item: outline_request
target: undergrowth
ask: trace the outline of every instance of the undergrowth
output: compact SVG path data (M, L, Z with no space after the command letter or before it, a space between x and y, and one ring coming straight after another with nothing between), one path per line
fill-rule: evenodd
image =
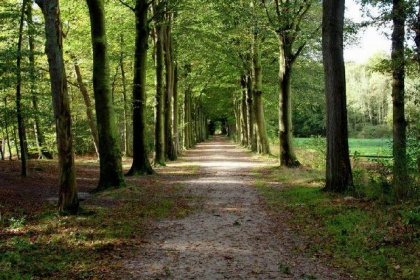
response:
M297 232L305 237L307 244L296 247L297 253L305 253L324 262L340 268L358 279L420 279L420 201L414 198L403 203L394 204L386 203L379 197L358 197L354 194L340 195L332 194L322 191L323 181L323 171L309 168L288 169L276 167L264 170L260 180L257 185L260 192L265 198L270 212L289 225ZM282 182L280 186L272 182Z
M185 216L189 210L188 202L189 198L181 195L182 186L171 186L154 185L149 187L132 186L102 193L92 200L89 204L84 206L84 211L77 216L60 216L55 209L55 205L48 206L37 215L28 220L24 217L3 217L0 221L0 279L109 279L116 278L121 279L122 275L111 275L122 272L120 259L130 256L135 248L141 245L150 230L151 221L167 218L179 218Z

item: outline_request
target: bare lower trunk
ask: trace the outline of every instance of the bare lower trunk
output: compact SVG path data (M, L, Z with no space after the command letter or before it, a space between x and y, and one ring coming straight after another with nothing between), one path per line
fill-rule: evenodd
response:
M13 154L12 156L12 151L10 141L11 134L10 136L9 131L8 117L7 108L7 97L5 97L3 98L4 104L4 126L6 134L6 143L8 147L9 156L9 160L12 160Z
M149 29L147 16L148 10L148 1L144 0L136 0L135 14L136 22L136 32L134 62L133 96L133 163L127 175L155 174L149 161L148 152L146 148L146 104L147 100L146 93L146 79L147 59L148 41Z
M59 178L59 211L62 212L76 213L79 208L79 201L77 193L75 165L74 164L73 142L71 130L71 119L66 76L63 57L61 20L60 19L60 12L58 0L35 0L40 7L44 15L45 21L46 45L46 51L48 59L54 112L56 123L57 141L60 173Z
M166 80L165 103L165 150L166 158L170 160L176 160L177 156L175 149L173 138L173 120L174 94L174 70L173 49L172 42L171 25L171 21L172 15L168 14L167 19L168 22L164 29L163 38L164 48L165 52L164 52L166 72Z
M408 183L407 170L406 139L406 125L404 105L404 87L405 65L404 45L405 37L405 21L406 17L405 10L405 1L401 0L393 0L393 19L392 48L391 58L392 62L392 90L393 112L393 154L394 158L393 175L393 180L395 196L400 199L406 197L410 191Z
M16 108L18 128L18 132L20 148L21 156L20 155L21 163L21 175L26 178L27 174L27 148L26 135L23 115L22 108L21 97L22 99L21 88L22 79L21 74L21 64L22 42L23 35L24 15L25 11L28 1L24 0L22 6L20 22L19 29L19 35L17 49L17 64L16 68L17 72L16 95Z
M110 81L110 71L108 57L105 24L104 0L87 0L89 11L91 27L91 32L93 55L93 82L98 133L99 140L100 168L100 176L97 190L102 190L114 187L120 187L125 185L122 168L121 153L114 107Z
M241 143L242 145L247 147L249 145L248 130L247 102L246 98L247 84L247 79L245 75L241 75L241 87L242 91L241 106L241 111L240 109L241 117L241 124L242 128Z
M173 135L174 141L173 139L176 154L178 155L181 153L180 148L179 141L180 137L179 132L179 105L178 100L179 96L178 87L178 69L176 63L174 65L174 75L173 96Z
M155 53L155 59L156 81L156 96L155 119L155 157L154 164L164 166L165 164L165 117L164 113L165 97L163 89L163 69L164 71L163 62L163 30L161 24L157 22L155 29L154 35Z
M290 69L286 67L283 74L281 74L280 81L279 108L279 129L280 151L280 166L295 167L300 165L300 164L293 150L292 133L291 107L290 86L290 82L291 76Z
M35 88L36 84L35 67L35 46L34 33L35 29L32 18L32 5L28 5L27 10L28 31L29 51L30 49L29 56L30 67L31 95L32 103L34 114L35 130L36 140L40 158L44 157L48 159L52 159L53 157L51 151L46 146L44 132L41 126L41 120L39 115L38 100Z
M131 135L130 136L129 124L128 119L129 121L129 115L130 107L128 102L127 93L127 85L125 73L124 60L124 52L122 51L124 44L124 38L122 34L121 35L121 42L120 61L119 59L120 66L122 83L123 91L123 98L124 106L123 104L124 114L124 153L127 157L132 155L132 151L130 143Z
M349 154L347 122L346 95L346 90L345 71L343 55L343 33L344 11L344 0L324 0L323 7L324 11L323 16L322 46L324 66L327 109L327 149L326 172L326 182L325 189L329 191L340 192L342 193L353 187L353 182Z
M254 34L253 55L253 66L254 78L253 97L254 109L255 123L257 134L257 149L259 153L266 154L270 154L270 149L268 141L268 137L266 131L264 113L263 103L262 96L262 76L261 53L259 41L258 34Z

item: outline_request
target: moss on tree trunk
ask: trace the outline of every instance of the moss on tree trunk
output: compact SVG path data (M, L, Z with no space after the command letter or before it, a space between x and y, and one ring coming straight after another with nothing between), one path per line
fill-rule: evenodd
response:
M113 102L110 81L110 74L109 63L107 53L107 43L105 25L105 13L103 0L87 0L90 15L93 56L93 81L97 121L97 125L99 140L100 168L100 177L97 190L101 190L113 187L119 187L125 185L125 183L122 169L121 154Z

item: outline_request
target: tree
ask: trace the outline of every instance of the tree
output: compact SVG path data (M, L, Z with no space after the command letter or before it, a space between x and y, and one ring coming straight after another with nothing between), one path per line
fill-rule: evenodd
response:
M135 12L136 32L134 62L133 96L133 163L127 175L153 174L154 173L149 160L146 145L146 100L146 67L148 46L149 26L148 17L147 19L149 5L146 0L136 0L135 8L130 8Z
M83 78L81 72L80 67L77 62L75 62L74 67L75 72L76 74L77 84L82 95L86 108L86 113L88 124L92 135L93 143L94 141L95 150L99 158L99 138L97 129L96 125L94 121L94 117L92 107L92 103L86 87L85 86L83 82Z
M262 40L258 25L256 22L253 31L253 64L253 88L252 90L253 94L254 116L255 129L257 144L257 152L264 154L270 154L270 149L266 129L265 122L264 111L262 95L263 94L262 87L263 82L262 81L263 77L262 73L261 50L260 44ZM254 0L251 2L253 8L254 4ZM253 13L256 13L254 9L253 9Z
M278 0L270 1L261 0L265 7L266 13L271 26L275 31L277 36L279 48L279 127L280 153L280 165L291 167L300 165L293 150L292 142L291 81L291 76L293 65L302 52L309 40L316 34L319 27L313 20L308 18L309 12L311 8L317 1L311 0L287 1ZM304 26L305 22L309 22L312 27Z
M87 0L89 10L91 26L91 31L93 54L93 82L95 99L95 103L99 141L100 165L100 178L97 190L102 190L111 187L119 187L125 185L122 168L120 145L118 139L118 133L116 125L114 109L110 84L110 74L108 57L105 24L105 13L103 0Z
M152 35L153 35L154 49L154 56L156 75L156 96L155 119L155 165L165 165L165 96L163 90L163 68L164 64L163 59L163 27L162 29L163 13L162 9L163 7L162 2L156 3L156 1L153 1L153 10L155 22L155 26Z
M397 198L401 198L407 196L408 192L407 183L407 166L406 143L406 129L404 92L405 60L404 48L405 36L405 22L406 18L405 5L405 0L393 0L392 11L393 30L392 35L392 49L391 56L392 78L392 90L393 112L393 154L394 158L393 175L393 181L395 194Z
M34 117L35 133L37 145L39 149L39 157L41 158L42 156L48 159L52 159L53 157L51 152L46 146L45 135L41 125L40 110L38 104L38 98L36 90L35 91L37 81L36 77L35 68L35 28L32 16L32 6L33 5L29 4L26 11L27 15L28 30L29 52L29 60L30 64L29 71L31 87L30 89L31 93L32 104L34 113Z
M22 47L23 33L24 17L26 6L28 5L28 1L24 0L22 4L21 17L20 19L19 30L17 49L16 72L17 79L16 88L16 108L18 127L18 131L20 147L21 155L20 160L21 158L21 175L25 178L27 175L27 163L26 163L28 155L27 150L27 145L25 128L21 102L22 96L21 92L22 84L21 67Z
M349 155L346 100L346 90L345 71L343 55L343 32L344 18L345 0L323 0L323 7L322 32L322 48L324 68L327 108L327 148L326 171L326 182L325 189L329 191L340 192L344 192L353 186L353 182Z
M66 72L64 67L62 37L62 28L60 16L59 0L36 0L44 15L45 21L46 46L45 50L48 58L54 114L56 122L56 129L59 164L59 208L60 212L76 213L79 208L79 202L77 193L72 136L71 129L71 118L68 94Z
M165 12L165 19L166 23L163 27L163 41L166 75L165 74L166 79L165 94L165 108L164 112L165 116L165 154L167 159L172 160L176 160L177 156L175 145L173 137L174 103L177 102L174 98L174 92L175 68L173 46L172 30L172 26L173 14L170 12Z

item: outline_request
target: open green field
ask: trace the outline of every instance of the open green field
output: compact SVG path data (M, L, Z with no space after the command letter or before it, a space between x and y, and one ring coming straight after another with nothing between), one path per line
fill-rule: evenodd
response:
M350 150L350 154L354 155L356 151L359 155L390 156L392 155L391 143L391 139L360 139L350 138L349 141ZM314 149L322 149L323 144L325 148L325 138L295 138L294 141L295 145L299 148Z

